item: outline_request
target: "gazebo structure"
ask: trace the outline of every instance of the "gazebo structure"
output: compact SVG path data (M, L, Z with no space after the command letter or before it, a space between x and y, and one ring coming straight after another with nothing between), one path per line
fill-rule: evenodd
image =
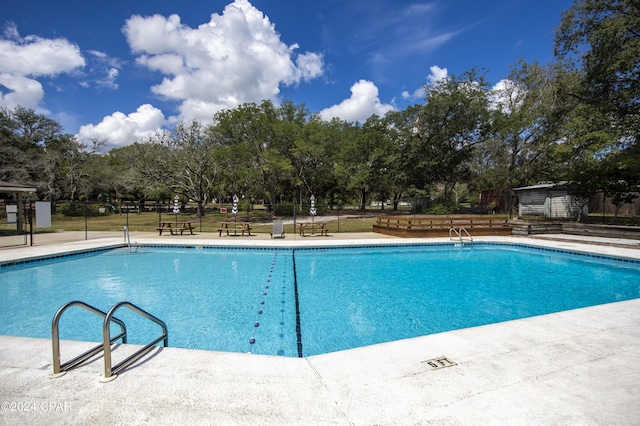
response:
M22 195L25 193L36 192L36 188L32 186L16 183L10 182L0 181L0 194L16 194L17 206L17 230L20 231L24 230L24 226L25 220L24 216L23 199Z

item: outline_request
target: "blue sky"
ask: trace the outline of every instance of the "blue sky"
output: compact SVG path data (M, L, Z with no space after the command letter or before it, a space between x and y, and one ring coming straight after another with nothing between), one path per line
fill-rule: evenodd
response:
M109 149L146 138L160 128L170 128L177 120L210 120L215 112L247 102L292 100L327 119L335 116L350 121L364 121L368 116L422 102L421 87L430 80L452 74L459 75L475 67L486 70L488 79L493 85L507 77L511 66L519 60L547 62L553 60L553 33L571 0L510 0L496 1L444 0L422 1L388 0L330 0L310 2L288 0L216 1L118 0L111 2L64 0L21 0L4 4L0 24L0 106L12 108L20 104L59 121L68 133L77 134L82 141L101 140Z

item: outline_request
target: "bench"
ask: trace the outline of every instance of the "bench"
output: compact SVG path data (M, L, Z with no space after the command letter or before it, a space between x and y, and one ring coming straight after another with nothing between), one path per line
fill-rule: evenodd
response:
M221 238L222 233L226 231L226 235L229 236L231 230L233 233L233 235L237 235L238 232L240 232L241 236L245 236L245 232L249 236L251 236L251 222L221 222L219 227L217 230Z
M598 237L628 239L640 240L640 227L636 226L611 225L603 224L591 224L571 222L566 222L562 223L556 222L546 222L517 220L513 220L509 222L513 228L513 235L520 235L557 234L580 235Z
M303 222L298 224L298 231L301 236L307 236L304 234L310 232L312 235L317 233L321 235L328 236L328 230L327 223L323 222L314 223L310 222Z
M162 231L169 231L173 235L178 235L178 231L181 237L185 231L189 231L192 236L193 234L193 228L190 222L160 222L158 227L159 235L162 235Z
M507 218L491 215L416 215L414 216L379 216L373 226L373 232L394 236L419 238L430 237L449 237L452 227L458 231L463 228L472 236L482 236L495 235L500 236L511 235L512 229Z

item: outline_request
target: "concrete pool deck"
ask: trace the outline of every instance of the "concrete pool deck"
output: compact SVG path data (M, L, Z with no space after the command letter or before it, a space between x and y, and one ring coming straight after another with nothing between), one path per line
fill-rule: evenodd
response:
M159 347L107 384L98 382L104 367L100 356L56 379L47 378L52 371L51 340L0 336L0 423L8 425L73 424L293 424L370 425L375 424L494 425L637 425L640 414L640 299L620 302L426 336L304 358L292 358ZM131 244L177 244L306 246L317 245L413 243L445 241L449 239L401 239L370 233L301 238L289 235L283 240L271 240L268 234L251 237L218 237L217 233L181 237L132 232ZM511 242L640 259L640 241L572 237L564 235L539 238L509 237L479 237L474 240ZM123 243L123 233L91 234L89 241L66 234L39 240L34 246L0 250L0 263ZM86 342L61 342L63 362L88 347ZM119 345L112 351L115 363L133 350L132 345ZM456 364L434 370L426 361L442 357Z

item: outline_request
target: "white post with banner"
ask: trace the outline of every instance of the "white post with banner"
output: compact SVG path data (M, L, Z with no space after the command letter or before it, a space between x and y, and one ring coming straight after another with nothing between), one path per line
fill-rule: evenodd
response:
M173 213L175 216L176 225L178 222L178 214L180 213L179 202L179 196L175 194L174 201Z
M315 235L314 218L315 217L317 212L316 213L315 200L315 196L312 194L310 198L310 213L312 221L312 235Z
M234 236L237 235L236 232L236 220L238 212L238 202L239 200L237 195L235 193L233 196L232 214L234 217Z

